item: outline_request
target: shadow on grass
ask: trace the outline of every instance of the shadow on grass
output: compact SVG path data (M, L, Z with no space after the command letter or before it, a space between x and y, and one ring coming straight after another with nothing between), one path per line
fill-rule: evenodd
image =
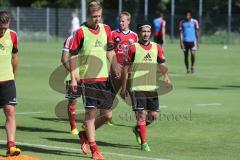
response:
M218 90L223 88L215 87L187 87L191 89L195 89L208 90Z
M236 85L224 85L220 87L187 87L191 89L207 90L217 90L222 89L220 90L229 89L239 89L240 87L240 86Z
M69 134L69 132L58 130L56 130L48 128L43 128L31 127L17 126L17 131L32 132L43 132L50 133L48 132L53 133L64 133ZM5 126L0 126L0 129L5 129Z
M63 119L57 118L53 118L39 117L32 117L35 119L42 120L40 121L45 121L58 122L67 122L65 123L69 122L69 119Z
M230 88L239 89L240 87L240 85L225 85L222 87Z
M39 117L34 117L32 118L37 119L43 121L58 122L60 122L69 123L69 119L67 118L53 118ZM77 114L76 117L76 122L79 123L83 123L83 120L77 117Z
M124 127L128 128L132 128L134 127L130 125L120 124L114 122L114 126Z
M139 149L139 146L128 145L122 144L116 144L107 142L97 141L97 143L99 146L110 147L120 148L135 149ZM45 139L51 141L66 143L75 144L79 144L80 147L80 140L78 139L72 139L56 138L48 138L44 137L41 139Z
M53 149L46 149L39 147L34 146L18 145L19 149L20 147L23 152L21 153L24 154L24 152L30 152L44 154L48 154L62 156L74 157L78 157L80 159L84 158L89 159L89 157L84 156L86 155L81 155L81 152L79 148L79 152L72 152L59 150ZM4 148L7 146L3 144L0 144L1 149L2 148ZM3 156L5 155L0 155Z

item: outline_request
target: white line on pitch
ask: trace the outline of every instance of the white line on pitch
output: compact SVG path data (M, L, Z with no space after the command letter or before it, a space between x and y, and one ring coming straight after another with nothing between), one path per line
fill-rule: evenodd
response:
M160 108L168 108L168 106L164 105L160 105Z
M207 104L195 104L195 106L222 106L222 104L220 103L211 103Z
M20 142L15 142L19 145L27 146L30 147L34 147L46 149L53 150L58 150L80 152L80 149L77 149L65 147L61 147L45 145L37 144L24 143ZM170 160L168 159L156 158L140 156L134 155L122 154L111 152L101 152L104 154L108 155L112 155L121 157L125 157L129 159L130 158L136 159L153 160ZM0 143L5 144L6 142L7 141L0 140Z
M16 115L23 115L36 114L42 114L47 112L17 112Z

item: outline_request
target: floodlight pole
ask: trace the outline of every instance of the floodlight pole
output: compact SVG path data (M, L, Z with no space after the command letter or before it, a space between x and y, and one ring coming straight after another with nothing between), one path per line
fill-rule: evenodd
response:
M118 10L119 14L122 12L122 0L119 0Z
M175 0L171 0L171 41L173 44L174 34L174 22L175 8Z
M231 24L232 12L232 0L228 0L228 27L227 40L227 44L230 45L231 43L231 26L232 28Z
M144 9L144 13L145 21L149 20L148 19L148 0L145 0Z
M81 0L81 21L82 23L86 21L86 0Z
M202 8L203 4L203 0L199 0L199 27L200 37L199 38L201 43L202 28L202 12L203 12Z

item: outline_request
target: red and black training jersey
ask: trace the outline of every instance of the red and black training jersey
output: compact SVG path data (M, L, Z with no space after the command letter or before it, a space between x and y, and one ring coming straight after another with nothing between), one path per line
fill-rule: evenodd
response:
M83 29L80 27L74 34L74 36L72 44L70 48L69 47L70 51L69 49L70 54L77 55L80 50L82 47L84 40L84 36ZM110 50L114 49L114 43L112 39L111 32L111 30L109 26L104 24L104 27L107 35L108 45L108 50ZM90 32L92 32L92 33L97 35L100 31L100 27L98 25L97 29L94 29L89 26L86 25L88 24L83 24L87 27L88 27Z
M17 33L15 31L11 30L10 29L10 34L13 46L12 51L13 54L18 52L18 42Z
M118 63L122 65L123 65L127 57L128 50L132 44L138 41L138 38L136 33L132 31L129 30L129 32L125 34L119 29L112 31L112 38L116 46L115 48L115 52L117 56Z
M136 52L136 48L135 45L132 45L128 51L128 56L126 61L125 64L130 64L134 62ZM161 64L165 62L165 57L164 59L162 47L158 44L157 45L158 52L157 63ZM152 45L150 42L148 45L144 45L138 42L139 43L141 47L147 51L151 50L152 49Z
M69 36L64 42L63 47L64 45L63 50L64 51L69 52L69 48L71 47L73 40L73 36Z

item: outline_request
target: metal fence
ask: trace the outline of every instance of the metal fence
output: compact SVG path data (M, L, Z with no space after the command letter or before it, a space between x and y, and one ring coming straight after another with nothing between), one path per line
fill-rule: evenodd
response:
M11 8L0 8L8 11L11 13L11 20L10 27L18 32L19 38L22 41L44 41L55 40L59 38L66 38L70 33L69 31L71 23L71 12L77 12L81 20L84 14L80 11L86 11L86 8L83 9L79 8L74 9L64 8L45 8L39 9L19 7L13 7ZM205 0L195 0L191 7L194 13L194 17L200 21L202 41L206 43L223 43L225 44L229 43L240 44L240 13L232 13L228 11L229 7L226 0L226 7L217 15L209 15L208 11L212 9L212 5L208 5L209 2ZM157 9L155 3L161 3L161 1L153 0L135 0L138 4L133 6L133 1L127 0L117 0L118 8L112 9L104 9L103 14L103 19L104 23L109 24L113 30L116 28L116 18L121 11L128 11L133 15L131 27L134 31L137 24L146 20L152 22L156 16L155 13ZM183 11L189 8L183 8L179 7L180 0L171 0L171 2L166 9L166 20L167 24L166 29L168 39L174 41L178 36L178 28L179 22L184 16Z
M76 11L79 15L80 14L78 9L55 8L47 8L37 9L33 8L17 7L14 7L10 8L1 8L1 10L6 10L10 13L11 17L10 28L16 31L17 31L20 40L25 41L48 41L51 39L55 39L59 37L60 37L64 38L68 36L70 32L71 20L71 13Z

